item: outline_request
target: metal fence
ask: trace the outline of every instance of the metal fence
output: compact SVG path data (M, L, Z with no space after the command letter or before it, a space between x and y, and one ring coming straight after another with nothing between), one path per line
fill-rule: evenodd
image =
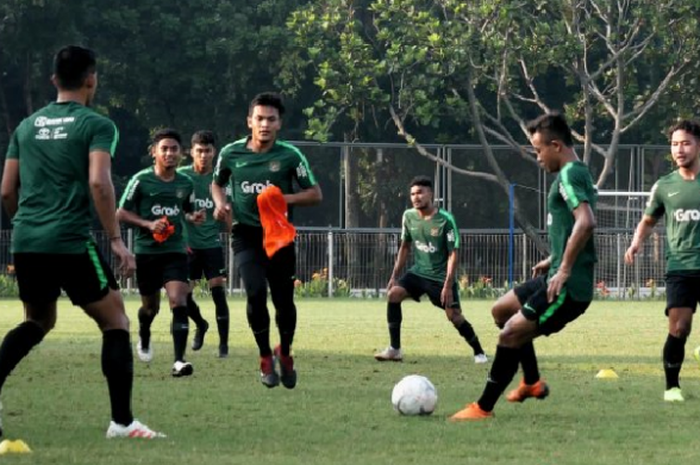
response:
M400 242L399 229L377 230L308 229L299 229L296 245L298 286L313 286L317 296L381 296L384 292ZM462 245L459 252L460 269L458 276L463 290L474 297L492 297L529 278L532 265L542 258L529 238L520 232L510 236L507 230L462 230L461 235ZM652 234L634 266L624 265L623 255L632 238L632 232L603 232L596 233L595 239L599 259L596 271L597 293L600 298L633 299L657 296L663 293L664 259L665 243L663 234ZM229 244L229 238L224 235L228 279L227 283L229 294L242 294L242 287ZM12 274L10 246L11 231L1 231L0 236L0 262L6 274ZM109 242L103 232L96 231L93 235L109 263L114 265L114 259L109 248ZM134 278L121 282L124 291L137 293ZM132 245L131 229L124 232L127 245Z

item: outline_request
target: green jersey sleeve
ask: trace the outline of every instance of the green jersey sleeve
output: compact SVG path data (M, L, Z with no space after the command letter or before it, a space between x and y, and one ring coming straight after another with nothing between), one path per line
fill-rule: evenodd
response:
M574 211L582 203L594 204L595 199L590 198L595 191L592 184L592 180L588 171L584 167L578 168L575 166L570 169L565 169L561 171L560 194L565 201L570 211Z
M219 155L214 171L213 180L218 186L223 187L230 181L232 176L232 172L228 164L228 159L229 157L227 147L224 148Z
M403 213L402 223L402 227L401 240L405 242L410 242L413 240L412 239L408 222L407 211Z
M19 146L17 138L17 130L15 130L10 140L8 149L7 154L7 159L19 159Z
M90 152L97 151L102 151L107 152L113 157L114 157L119 138L119 133L115 124L106 118L97 118L89 127L89 132L88 136Z
M195 209L194 205L196 194L195 196L194 184L192 180L189 176L186 176L190 188L189 191L185 197L183 203L183 211L187 213L192 213Z
M445 234L447 249L449 253L459 248L460 244L459 230L458 229L456 223L452 214L443 211L444 214L447 220L445 224Z
M314 186L318 183L315 178L307 160L305 156L295 147L295 153L298 158L294 172L294 177L297 182L302 189L307 189Z
M132 212L137 212L137 208L141 197L139 188L140 182L138 176L134 176L129 182L124 192L123 193L119 203L119 207Z
M665 206L663 202L662 197L659 192L659 185L658 180L653 186L650 192L650 196L644 213L647 215L657 219L664 215L665 211Z

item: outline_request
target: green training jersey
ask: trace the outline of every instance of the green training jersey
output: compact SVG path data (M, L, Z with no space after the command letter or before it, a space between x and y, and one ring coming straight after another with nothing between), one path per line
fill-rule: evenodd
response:
M667 271L700 271L700 179L690 180L683 179L677 170L657 180L652 188L645 214L657 219L663 216L666 227L666 246Z
M227 145L222 149L217 162L214 175L214 181L220 186L230 185L233 199L233 222L251 226L261 227L257 203L257 196L267 185L274 185L280 188L284 195L294 193L294 181L303 189L307 189L317 184L313 174L305 157L297 147L285 142L277 141L269 151L264 153L251 152L246 146L249 139L245 138ZM290 207L288 215L291 222L292 212Z
M184 234L185 214L193 211L193 196L194 188L192 180L188 176L176 172L174 179L170 181L164 181L156 175L153 166L136 173L129 182L120 200L119 207L134 213L145 220L153 221L166 216L171 224L175 226L175 231L165 242L159 243L153 238L153 234L148 228L137 228L134 244L135 254L186 253L186 244Z
M447 275L447 266L449 257L452 251L459 248L460 240L459 233L453 216L443 209L437 208L434 214L428 219L422 218L416 209L409 209L404 212L402 222L402 241L413 243L413 265L408 271L424 278L436 281L443 282Z
M198 226L186 222L185 232L187 242L190 248L195 249L199 249L216 248L221 247L220 233L222 229L223 223L214 219L214 209L215 205L211 193L211 186L213 179L213 171L205 174L201 174L196 171L192 165L182 167L178 168L178 172L190 177L194 185L193 208L197 210L205 209L206 213L206 218L204 223ZM230 197L230 187L226 188L227 197Z
M103 151L113 156L119 138L117 128L111 120L76 102L50 103L20 123L10 140L7 159L18 159L20 183L18 211L13 219L14 231L12 239L12 253L83 253L91 237L90 232L92 221L90 209L91 201L89 183L89 153L95 151Z
M560 266L567 243L571 235L575 221L573 211L585 202L594 212L597 199L597 192L587 166L579 161L566 164L558 174L550 188L548 196L548 215L547 219L548 233L551 249L551 263L548 278L552 277L557 271ZM594 287L594 267L597 259L593 236L592 235L579 253L572 267L571 274L566 283L567 291L573 301L586 302L592 300Z

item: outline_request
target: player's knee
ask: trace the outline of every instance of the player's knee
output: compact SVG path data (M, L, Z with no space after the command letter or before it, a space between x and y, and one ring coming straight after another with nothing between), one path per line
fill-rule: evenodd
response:
M691 321L678 321L672 329L671 333L674 337L682 339L688 338L691 332Z
M500 331L498 339L498 345L501 346L511 348L518 348L522 346L526 342L522 333L515 328L509 325L505 325L505 327Z
M388 302L393 303L401 303L404 298L405 292L400 286L395 286L388 290L387 296Z
M501 305L500 306L498 302L492 307L491 312L494 322L496 326L502 329L505 325L508 320L512 315L512 312L508 311L508 308Z

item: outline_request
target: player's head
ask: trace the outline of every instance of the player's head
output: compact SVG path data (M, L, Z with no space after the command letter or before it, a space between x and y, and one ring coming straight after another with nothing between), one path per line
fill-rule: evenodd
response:
M571 130L563 116L558 113L551 113L542 115L528 123L527 128L531 138L531 143L537 155L537 161L544 169L550 172L556 172L560 170L562 165L562 156L570 153L573 146L573 139Z
M198 171L207 171L211 168L216 151L216 140L213 132L208 130L201 130L196 132L192 135L191 142L190 154L193 160L193 164Z
M97 87L96 56L94 51L79 46L71 45L63 48L57 52L54 58L54 73L51 80L59 91L80 91L84 92L86 99L86 105L88 105L93 101L95 92Z
M175 169L179 164L181 156L181 146L182 142L180 134L175 130L171 128L166 128L156 131L153 135L151 145L151 153L157 166L167 169Z
M433 204L433 184L431 179L426 176L415 176L410 183L410 196L412 205L415 209L424 211L432 208Z
M679 168L691 168L695 166L699 163L700 153L700 123L690 120L680 120L669 129L669 136L672 154L674 161Z
M256 95L250 103L247 121L252 133L251 136L254 142L265 145L274 142L277 136L277 132L281 129L281 121L285 111L281 96L277 93L267 92Z

